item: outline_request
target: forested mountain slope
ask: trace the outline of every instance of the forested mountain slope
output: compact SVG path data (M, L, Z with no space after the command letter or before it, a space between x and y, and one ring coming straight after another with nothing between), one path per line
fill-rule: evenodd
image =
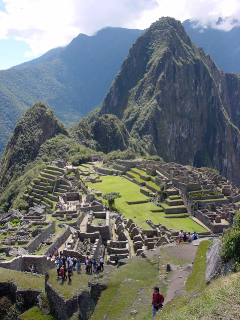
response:
M195 46L185 31L181 23L172 18L161 18L148 29L136 42L130 50L128 56L124 61L121 68L104 100L99 114L113 114L119 117L126 126L132 137L136 139L147 152L161 156L166 161L173 161L196 166L206 166L218 169L221 173L239 185L240 181L240 137L239 133L240 121L239 115L240 109L240 77L236 74L226 74L219 69L210 56L205 54L203 50Z

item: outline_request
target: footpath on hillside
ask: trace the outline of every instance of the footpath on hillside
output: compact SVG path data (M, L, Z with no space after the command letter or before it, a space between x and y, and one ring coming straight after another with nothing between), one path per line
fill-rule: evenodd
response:
M187 243L171 244L167 246L161 247L147 254L147 257L150 258L157 255L157 256L161 257L161 251L162 249L166 250L168 254L176 258L181 259L186 261L186 263L183 267L170 263L171 273L170 277L167 281L167 293L165 297L164 305L171 301L175 295L183 293L182 289L184 288L187 279L192 271L192 267L200 242L210 238L202 238L192 242L191 244Z

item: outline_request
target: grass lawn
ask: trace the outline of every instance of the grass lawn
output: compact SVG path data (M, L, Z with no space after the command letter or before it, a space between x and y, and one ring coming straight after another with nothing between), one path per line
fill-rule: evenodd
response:
M35 274L31 274L13 270L2 268L0 268L0 282L3 281L11 281L15 282L23 289L33 289L41 291L44 291L45 285L45 279L44 275Z
M196 231L197 232L202 232L206 231L205 229L189 218L176 218L166 219L163 212L152 212L149 210L155 210L159 208L151 202L141 204L131 205L126 204L125 201L134 201L145 200L149 198L140 192L140 186L122 177L118 176L101 176L102 182L95 184L91 183L87 183L90 188L98 190L104 194L111 192L119 192L122 197L115 200L115 205L118 211L122 213L126 218L131 218L136 224L145 229L151 229L151 227L144 221L148 220L152 220L154 224L160 223L164 225L168 228L173 228L171 229L178 230L183 229L190 232Z
M23 320L53 320L58 319L54 316L50 315L45 315L43 311L41 310L36 306L32 308L21 314L18 318L18 319Z
M57 273L56 269L53 269L49 271L49 276L50 276L48 281L52 286L55 290L59 291L66 299L68 299L72 298L75 294L79 294L83 291L89 291L88 285L88 281L93 281L95 277L95 275L91 274L86 274L85 271L85 267L82 263L82 270L81 274L78 274L76 270L73 273L72 281L70 282L67 280L62 283L61 278L57 279ZM102 272L104 273L100 273L100 276L102 276L106 273Z
M151 315L151 302L153 287L157 284L163 282L158 277L158 263L157 259L152 259L152 260L136 257L130 260L129 264L122 266L116 271L109 276L109 280L108 288L102 292L99 300L92 317L94 320L105 319L113 320L120 319L149 319ZM139 312L134 317L129 313L133 310L137 310ZM163 294L165 294L165 290L163 289Z
M145 171L135 168L133 168L134 171L142 175L143 176L148 177L152 177L145 172Z

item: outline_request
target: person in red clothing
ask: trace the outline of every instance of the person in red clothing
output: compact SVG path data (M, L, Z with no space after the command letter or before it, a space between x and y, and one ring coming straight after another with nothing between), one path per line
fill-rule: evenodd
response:
M154 287L153 297L152 304L152 317L154 317L157 311L162 308L164 300L164 299L163 295L159 292L159 288L158 287Z

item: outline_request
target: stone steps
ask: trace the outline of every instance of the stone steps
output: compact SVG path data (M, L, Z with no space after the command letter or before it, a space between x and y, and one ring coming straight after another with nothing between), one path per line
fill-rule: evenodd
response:
M167 199L166 198L166 203L170 206L176 206L183 205L184 204L182 200L182 199L173 200Z
M174 195L179 195L179 191L175 189L167 189L166 192L168 196L168 197Z
M185 206L184 205L181 205L177 206L171 206L164 208L162 209L164 209L164 213L167 214L171 214L186 213L188 212Z

